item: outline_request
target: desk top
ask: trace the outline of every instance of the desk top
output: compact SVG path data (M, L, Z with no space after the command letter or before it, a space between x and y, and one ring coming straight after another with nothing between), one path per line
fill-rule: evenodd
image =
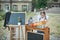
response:
M8 25L6 26L13 27L20 27L22 25Z

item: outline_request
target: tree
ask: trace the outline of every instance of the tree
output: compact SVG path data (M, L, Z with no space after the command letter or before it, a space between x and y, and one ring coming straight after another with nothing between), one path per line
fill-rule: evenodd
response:
M33 0L34 6L34 8L38 8L37 9L41 8L45 8L47 5L47 0Z

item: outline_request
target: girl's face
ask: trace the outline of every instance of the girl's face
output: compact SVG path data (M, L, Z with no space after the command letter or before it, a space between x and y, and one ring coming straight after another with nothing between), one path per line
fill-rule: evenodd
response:
M41 13L41 16L42 18L46 16L45 15L44 13Z

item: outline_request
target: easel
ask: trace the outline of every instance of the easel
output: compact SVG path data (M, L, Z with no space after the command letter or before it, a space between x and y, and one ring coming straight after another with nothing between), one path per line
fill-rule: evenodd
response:
M20 31L22 31L22 34L23 32L22 26L18 25L8 25L10 28L10 40L17 40L15 39L20 40L21 38L20 35ZM24 38L22 38L22 40L24 40ZM23 33L22 35L22 37L23 37ZM17 33L17 34L16 35L16 33ZM17 35L18 35L18 36L17 37Z
M10 29L10 40L17 40L15 39L20 40L20 26L16 25L9 25ZM16 37L17 33L16 35L16 30L17 28L18 36L19 37Z

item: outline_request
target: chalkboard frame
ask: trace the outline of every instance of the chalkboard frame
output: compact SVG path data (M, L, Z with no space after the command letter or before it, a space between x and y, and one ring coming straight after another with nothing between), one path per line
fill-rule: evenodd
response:
M41 35L42 34L32 32L27 32L27 40L33 40L31 39L33 38L29 38L29 34L29 33L32 34L32 35L30 35L32 37L33 37L33 35L36 37L38 36L35 35L40 35L42 37L42 40L44 40L44 35ZM37 38L33 39L34 40ZM39 40L40 40L40 39L36 39ZM39 36L39 38L40 38L40 37Z

